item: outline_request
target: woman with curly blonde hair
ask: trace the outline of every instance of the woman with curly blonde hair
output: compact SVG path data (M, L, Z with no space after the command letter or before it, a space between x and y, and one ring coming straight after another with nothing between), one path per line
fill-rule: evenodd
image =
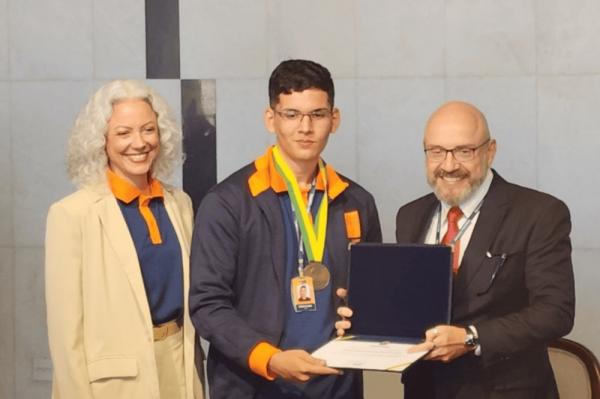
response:
M194 361L194 330L188 315L189 250L193 220L191 201L185 193L162 182L182 159L181 146L182 135L165 101L143 82L118 79L102 86L91 98L76 120L69 139L67 156L68 174L80 190L51 205L47 219L45 268L48 329L51 356L54 366L53 398L193 399L202 397L202 389Z

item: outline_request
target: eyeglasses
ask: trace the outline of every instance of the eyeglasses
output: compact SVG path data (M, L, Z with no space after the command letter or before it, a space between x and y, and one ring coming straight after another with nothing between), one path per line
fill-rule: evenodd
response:
M299 123L301 122L304 116L308 116L311 122L316 123L324 121L329 119L332 115L332 111L328 109L323 108L304 113L298 110L292 109L285 109L280 111L273 109L274 112L285 120L287 121Z
M489 138L481 144L475 147L468 147L462 146L456 147L452 149L448 149L438 146L433 147L424 149L427 159L434 162L441 162L445 160L449 152L453 154L454 159L459 162L465 162L469 161L473 159L477 150L490 142Z

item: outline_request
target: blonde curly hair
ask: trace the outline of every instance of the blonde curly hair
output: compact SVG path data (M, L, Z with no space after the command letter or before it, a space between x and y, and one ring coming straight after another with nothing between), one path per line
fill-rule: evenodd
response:
M113 104L124 99L138 98L148 102L156 114L160 138L160 149L151 169L151 176L160 179L168 179L178 164L183 160L182 148L182 133L167 102L144 82L133 80L114 80L102 86L91 98L79 114L70 133L67 152L67 172L72 182L80 187L104 181L106 177L106 169L108 165L108 159L105 151L107 126L113 110Z

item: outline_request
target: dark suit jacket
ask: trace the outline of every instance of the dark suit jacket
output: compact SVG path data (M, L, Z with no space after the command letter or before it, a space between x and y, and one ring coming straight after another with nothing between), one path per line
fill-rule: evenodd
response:
M265 341L277 346L282 336L285 320L284 305L290 298L284 298L285 286L285 247L284 227L279 199L273 190L267 189L254 197L248 187L248 179L257 169L252 163L235 173L212 189L200 204L192 241L190 299L190 314L199 334L210 342L211 346L208 357L208 378L211 399L233 398L240 399L253 398L256 388L264 380L249 369L248 355L258 342ZM381 241L380 225L373 197L357 184L343 178L350 185L329 203L326 248L329 256L333 287L346 287L349 255L344 213L358 209L362 241ZM333 290L332 313L340 305Z
M422 399L432 396L431 387L438 391L437 397L453 397L451 392L475 380L480 381L487 391L540 388L540 392L545 390L541 397L557 397L554 379L547 354L546 342L570 333L573 324L575 300L570 238L571 223L568 209L564 203L549 195L506 182L494 170L494 177L453 285L452 324L462 326L473 325L477 328L482 349L482 357L476 357L472 352L447 364L439 362L424 362L404 377L408 397ZM439 202L432 193L400 208L396 221L396 238L399 243L423 243ZM506 254L506 260L502 263L501 254ZM488 258L486 251L495 256Z

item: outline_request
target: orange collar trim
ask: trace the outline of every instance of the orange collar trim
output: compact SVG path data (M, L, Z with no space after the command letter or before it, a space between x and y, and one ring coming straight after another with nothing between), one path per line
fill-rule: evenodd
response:
M134 185L108 168L107 173L108 183L112 192L117 199L129 204L137 198L139 198L138 205L139 210L147 226L150 239L154 245L162 244L162 240L157 221L154 216L149 207L150 200L154 198L163 198L163 191L161 183L155 179L150 179L150 195L142 194L140 190Z
M248 183L252 196L255 197L270 188L277 193L286 192L287 188L283 179L275 169L272 153L272 147L269 147L263 155L256 159L254 163L256 170L248 179ZM326 165L326 169L328 186L328 196L330 200L333 200L347 188L349 184L341 179L334 169L331 165ZM322 172L318 172L316 184L316 188L323 191L325 186Z
M154 198L163 198L163 189L160 181L153 179L150 180L150 194L148 195L142 194L138 188L130 182L117 174L109 168L107 170L107 176L109 187L116 198L128 204L140 197L140 203L147 202Z

